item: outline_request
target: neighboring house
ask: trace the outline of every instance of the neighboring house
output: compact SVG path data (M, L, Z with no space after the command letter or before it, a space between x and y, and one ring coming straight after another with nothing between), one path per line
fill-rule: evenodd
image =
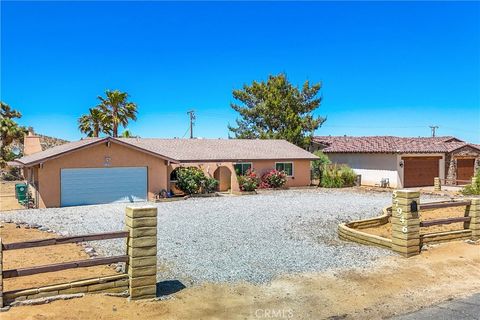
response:
M446 180L447 184L466 184L480 167L480 146L467 143L454 137L427 137L411 138L388 136L353 137L347 136L318 136L313 138L313 151L322 150L330 158L333 163L346 164L353 168L356 173L362 175L361 180L363 185L381 185L382 179L388 179L390 187L400 188L409 187L433 186L435 176Z
M285 170L288 175L287 186L308 186L310 182L310 161L318 158L314 155L284 140L193 139L116 138L89 138L65 144L40 152L37 145L26 143L25 148L31 148L36 152L24 151L28 155L15 161L23 168L25 177L31 186L38 208L115 202L152 200L162 190L170 190L175 179L175 169L181 166L198 166L208 175L220 181L219 191L239 191L236 173L243 174L249 169L253 169L259 174L274 168Z

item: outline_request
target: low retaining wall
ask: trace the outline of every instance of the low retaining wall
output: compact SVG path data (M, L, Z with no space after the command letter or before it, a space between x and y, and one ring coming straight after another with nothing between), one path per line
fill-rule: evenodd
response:
M425 234L420 236L420 247L424 244L433 244L447 242L457 240L467 240L472 238L472 230L459 230L443 232Z
M480 240L480 199L474 198L468 201L469 205L466 205L465 216L461 221L465 221L463 230L459 230L422 234L420 234L420 228L430 226L421 224L421 215L417 212L421 207L419 199L420 195L418 191L406 190L396 190L393 194L392 206L383 208L384 214L378 217L362 220L358 220L340 224L338 228L339 239L346 240L368 245L373 245L392 250L406 257L408 257L419 254L423 245L439 243L457 240ZM386 238L360 231L363 229L381 226L391 222L392 226L391 239ZM440 220L431 221L437 224L453 223ZM425 204L424 207L440 207L436 203L434 204ZM452 201L452 206L459 206L458 202L456 205Z
M389 218L391 215L391 206L383 208L383 215L373 218L362 220L358 220L347 223L343 223L339 225L338 230L339 239L346 240L357 242L362 244L378 246L387 249L391 249L392 243L392 239L385 238L360 231L359 230L367 228L374 227L386 224L389 222Z
M115 275L78 281L74 281L67 283L53 285L36 288L25 289L12 291L3 292L4 304L9 304L16 301L21 301L64 294L85 293L102 293L106 292L113 293L120 293L128 291L128 274L122 274L120 275Z

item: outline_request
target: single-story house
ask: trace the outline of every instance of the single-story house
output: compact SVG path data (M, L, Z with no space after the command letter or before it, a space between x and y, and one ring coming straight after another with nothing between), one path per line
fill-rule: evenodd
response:
M42 151L30 141L24 145L34 151L25 150L25 156L15 161L23 168L25 178L29 184L37 206L41 208L118 202L154 200L156 194L163 190L170 191L176 177L175 169L180 166L198 166L209 176L219 180L219 191L239 191L237 174L243 174L249 169L253 169L260 175L270 169L284 170L288 176L287 187L310 186L310 162L318 157L284 140L201 139L107 138L88 138L58 146ZM30 136L25 139L36 140Z
M449 136L441 137L423 137L413 138L389 136L365 136L361 137L343 136L318 136L313 138L313 147L310 151L322 150L330 159L334 163L345 164L351 167L357 174L361 175L361 182L365 185L381 185L383 181L389 181L389 186L394 188L432 186L436 177L443 178L442 183L453 185L468 183L480 166L480 146L468 143L457 138Z

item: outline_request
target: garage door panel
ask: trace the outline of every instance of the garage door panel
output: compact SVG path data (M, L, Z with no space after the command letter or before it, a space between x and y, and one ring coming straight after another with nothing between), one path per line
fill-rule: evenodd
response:
M147 197L147 168L143 167L124 167L120 168L83 168L61 169L61 206L67 206L96 204L122 202L129 202L146 201Z
M470 180L474 175L474 173L475 159L456 159L457 165L457 180L466 180L464 181Z
M414 187L429 186L433 185L434 178L439 176L439 158L434 158L426 157L424 158L421 157L417 158L404 158L404 187Z

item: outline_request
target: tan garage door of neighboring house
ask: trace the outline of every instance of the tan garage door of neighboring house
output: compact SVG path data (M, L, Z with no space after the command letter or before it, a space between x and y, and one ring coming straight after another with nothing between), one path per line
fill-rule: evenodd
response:
M442 157L405 157L401 159L404 161L404 187L409 187L432 186L434 183L434 178L439 176L439 161Z
M466 184L468 179L470 181L474 174L474 171L475 159L456 159L457 167L457 180L465 180L465 181L461 181L457 184Z

